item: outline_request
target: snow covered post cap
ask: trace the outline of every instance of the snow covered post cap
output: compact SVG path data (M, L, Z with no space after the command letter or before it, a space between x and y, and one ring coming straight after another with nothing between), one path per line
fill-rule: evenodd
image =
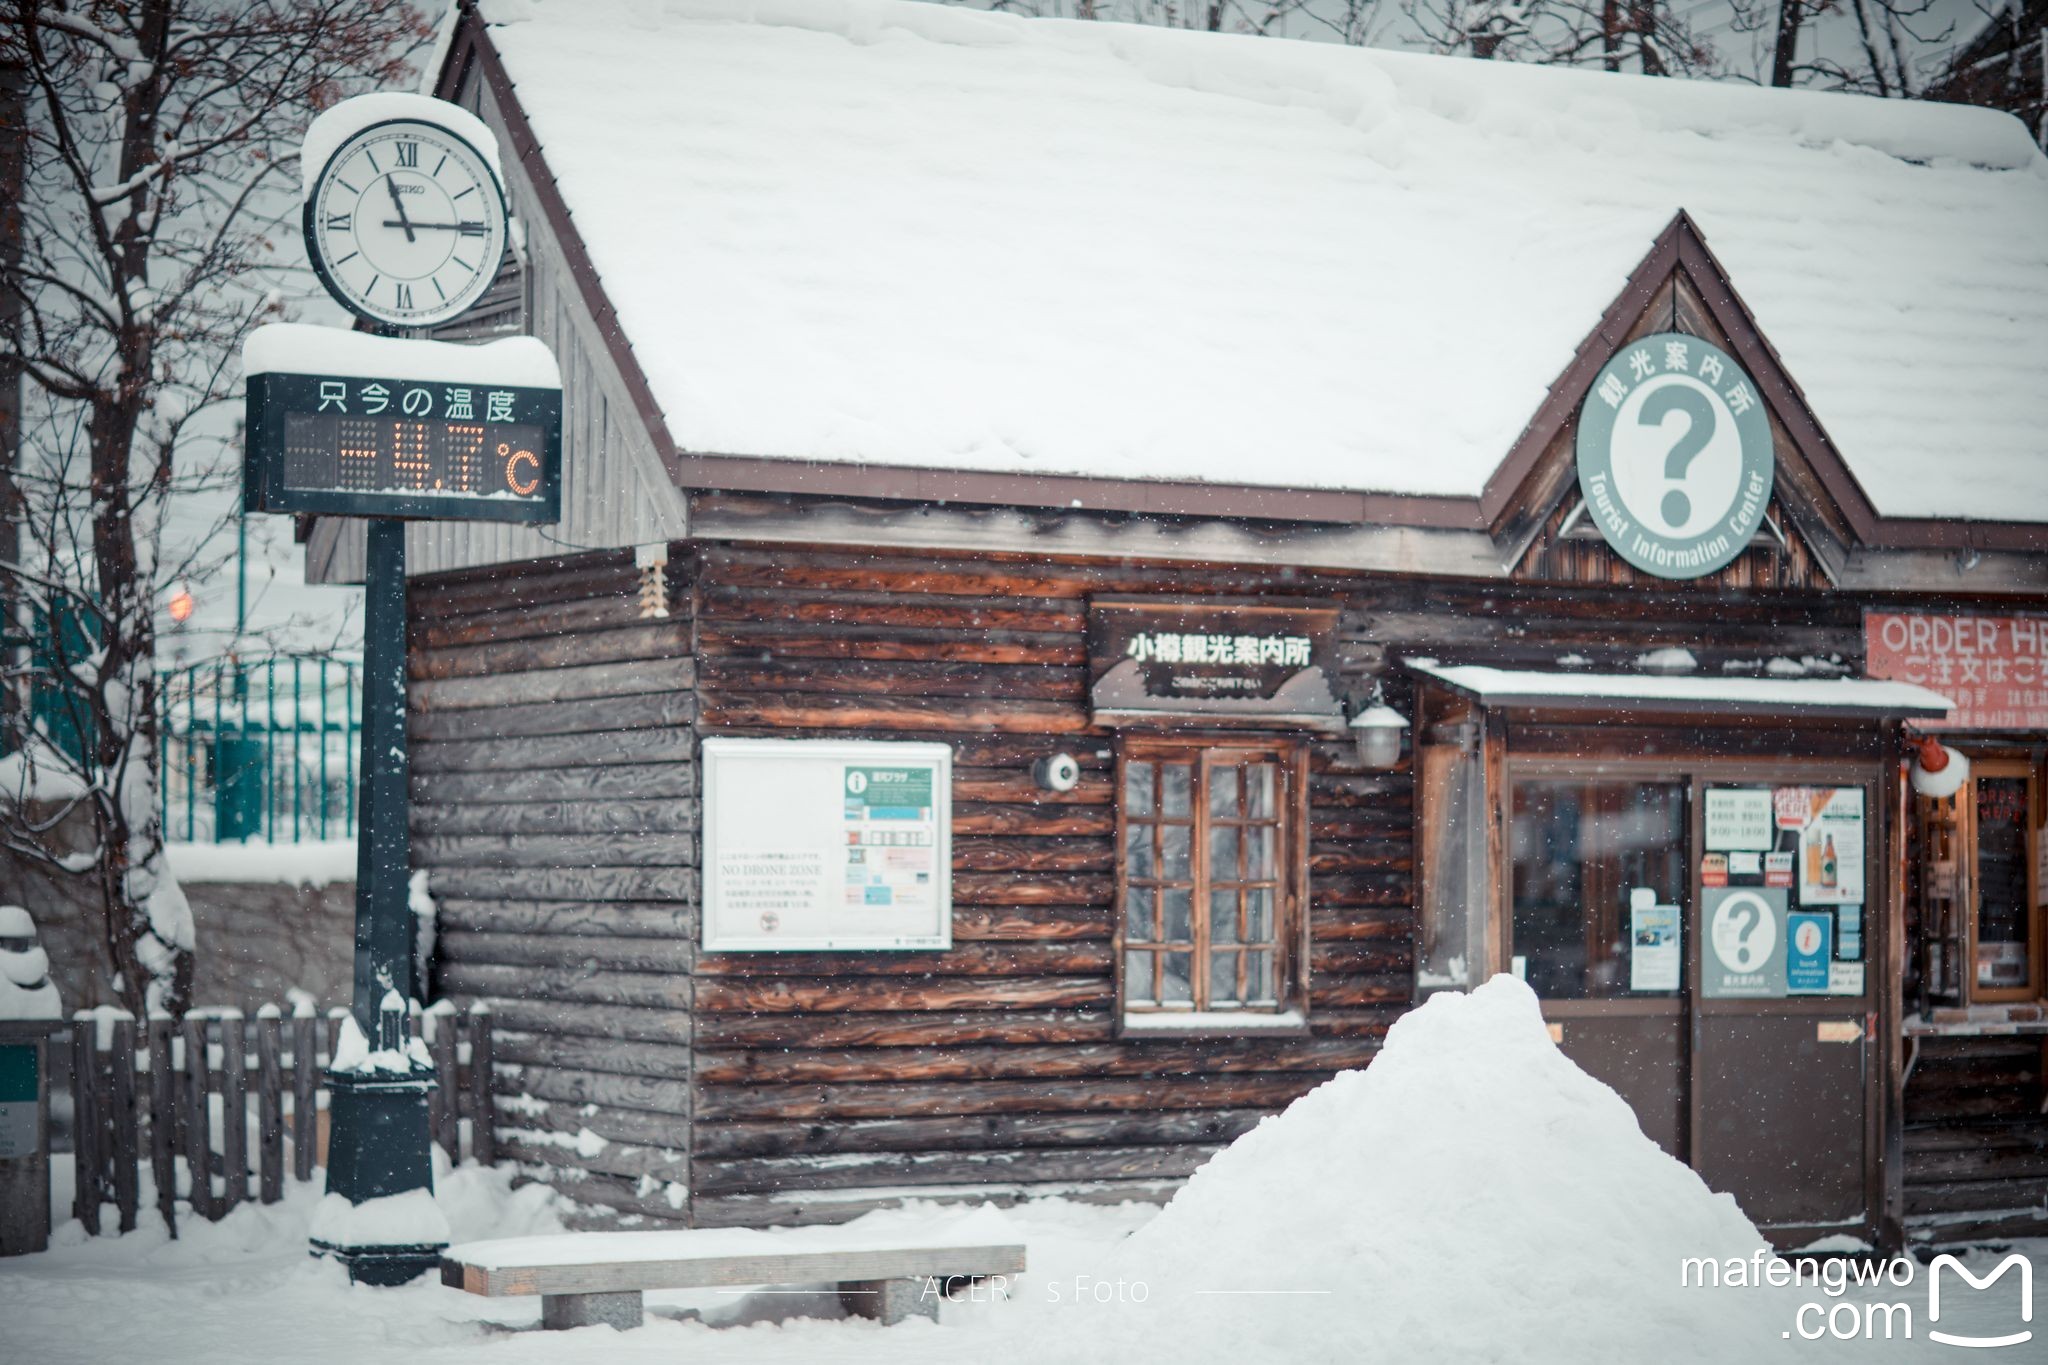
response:
M0 1021L55 1021L64 1018L59 992L49 978L47 952L39 945L33 920L26 908L18 905L0 905Z
M372 1047L352 1015L343 1015L329 1069L331 1073L359 1076L407 1076L432 1070L431 1057L422 1039L407 1036L407 1006L396 990L388 991L380 1003L376 1047Z

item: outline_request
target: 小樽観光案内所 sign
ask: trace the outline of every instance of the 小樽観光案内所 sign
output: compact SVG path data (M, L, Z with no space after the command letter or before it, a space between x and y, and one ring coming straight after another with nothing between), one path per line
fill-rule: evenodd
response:
M1097 597L1089 605L1087 632L1092 712L1099 724L1122 725L1175 716L1200 716L1231 724L1275 724L1338 728L1345 722L1341 706L1331 684L1337 611L1331 604L1277 599L1248 602L1194 602L1182 600Z
M1772 490L1775 459L1769 423L1754 380L1726 352L1699 337L1660 332L1628 343L1600 371L1581 409L1576 441L1577 473L1587 510L1602 536L1625 561L1649 574L1672 580L1699 577L1722 568L1742 553L1762 523Z
M503 384L271 372L248 376L248 453L245 465L245 502L250 510L290 513L547 523L559 520L562 390Z

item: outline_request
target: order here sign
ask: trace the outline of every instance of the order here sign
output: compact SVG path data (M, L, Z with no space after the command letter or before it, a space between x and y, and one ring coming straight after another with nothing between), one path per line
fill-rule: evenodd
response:
M1944 721L1915 721L1915 729L2048 729L2048 616L1962 614L1866 612L1864 622L1868 677L1922 684L1951 698L1956 708Z

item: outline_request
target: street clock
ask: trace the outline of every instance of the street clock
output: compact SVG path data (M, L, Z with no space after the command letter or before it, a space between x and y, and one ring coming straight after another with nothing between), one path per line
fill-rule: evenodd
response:
M432 117L403 117L369 123L342 140L317 170L305 198L303 230L310 260L323 285L348 309L373 322L403 328L428 327L452 319L475 303L496 275L507 241L507 213L502 189L489 161L471 141Z

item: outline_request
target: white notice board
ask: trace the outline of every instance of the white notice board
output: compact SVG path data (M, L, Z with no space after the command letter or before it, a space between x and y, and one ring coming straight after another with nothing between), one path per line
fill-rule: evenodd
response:
M702 861L704 896L702 946L706 951L931 950L951 947L950 825L951 748L941 743L726 738L703 742L704 806Z

